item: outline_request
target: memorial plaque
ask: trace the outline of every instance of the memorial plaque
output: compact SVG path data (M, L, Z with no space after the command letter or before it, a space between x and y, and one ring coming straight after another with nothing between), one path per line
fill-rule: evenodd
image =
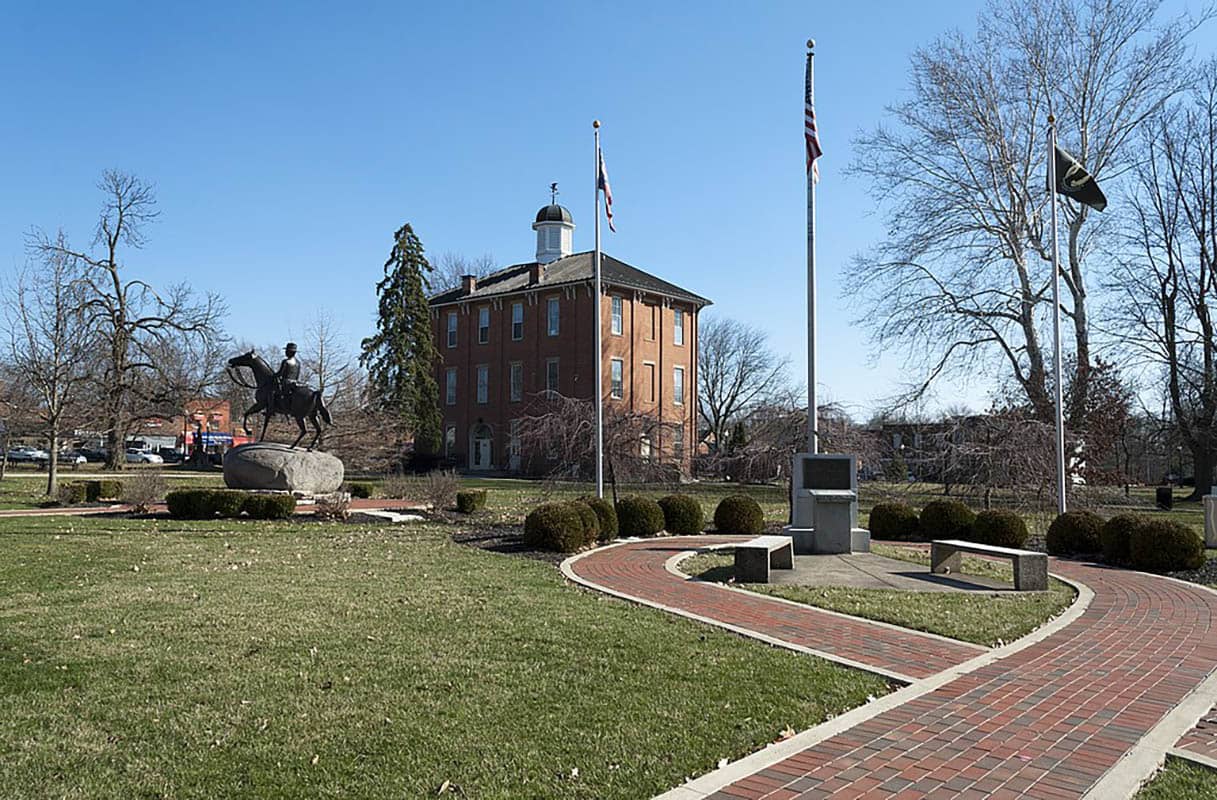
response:
M801 488L810 489L841 490L850 490L854 488L854 479L853 458L848 456L804 456L802 460L803 470Z

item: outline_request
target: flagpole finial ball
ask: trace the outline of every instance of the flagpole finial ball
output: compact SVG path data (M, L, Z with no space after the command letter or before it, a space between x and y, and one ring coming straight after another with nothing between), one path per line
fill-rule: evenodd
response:
M597 119L598 120L593 120L593 127L598 129L599 128L601 124L599 120Z
M1047 120L1050 125L1056 124L1055 123L1055 117L1051 112L1048 116Z
M815 40L813 39L808 39L807 42L807 46L809 50L814 49L815 45Z

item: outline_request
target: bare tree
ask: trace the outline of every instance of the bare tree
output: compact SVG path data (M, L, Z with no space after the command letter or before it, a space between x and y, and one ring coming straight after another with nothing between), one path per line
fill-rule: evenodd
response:
M446 291L461 286L462 276L471 275L480 279L497 269L493 255L486 253L473 258L447 250L439 256L432 265L432 271L428 277L430 293Z
M86 322L97 334L101 343L93 357L98 367L99 399L107 440L109 469L121 469L125 462L125 443L128 432L141 415L158 412L141 410L141 403L160 404L170 394L167 368L160 359L173 347L195 353L213 349L221 334L218 324L226 309L219 297L210 294L198 301L187 284L177 284L162 293L143 280L126 278L126 249L138 250L146 241L146 228L159 216L152 187L135 176L111 170L104 172L98 186L105 198L93 241L96 251L92 254L72 249L64 242L35 234L35 247L48 256L59 255L79 261L83 268L82 281Z
M913 54L910 99L888 109L895 124L861 136L853 172L870 180L891 221L884 241L855 261L851 281L875 343L880 350L902 347L917 373L905 397L921 397L940 375L991 373L1012 380L1038 420L1052 420L1052 388L1044 346L1051 272L1046 225L1046 119L1055 112L1062 143L1109 187L1118 179L1117 165L1131 162L1130 142L1144 121L1190 82L1186 40L1200 21L1182 17L1158 25L1159 0L993 0L979 19L975 37L952 33ZM1065 201L1062 278L1075 358L1070 425L1082 428L1093 366L1085 263L1102 231L1087 207Z
M733 427L741 422L754 408L774 401L778 395L789 389L788 357L781 357L770 348L767 333L757 327L726 318L709 317L699 321L698 338L698 410L702 425L700 439L707 442L711 452L719 452L728 441Z
M55 240L58 249L37 253L38 260L26 267L6 290L4 300L5 328L10 366L16 379L28 387L33 401L31 405L40 430L47 442L49 455L46 493L53 496L57 490L60 443L64 422L88 376L88 362L92 333L86 323L78 260L64 253L65 239L61 230Z
M1138 172L1138 190L1133 201L1137 224L1130 239L1135 251L1122 261L1113 281L1118 297L1113 303L1113 325L1119 341L1134 363L1165 380L1163 390L1184 446L1190 450L1195 468L1194 499L1212 492L1214 467L1217 463L1217 165L1217 59L1205 65L1200 84L1184 104L1161 112L1142 138L1147 155Z

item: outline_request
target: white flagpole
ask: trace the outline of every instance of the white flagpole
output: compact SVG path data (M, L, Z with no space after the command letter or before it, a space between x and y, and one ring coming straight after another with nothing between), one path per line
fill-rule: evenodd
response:
M1049 188L1051 207L1052 263L1052 288L1054 347L1055 400L1055 437L1057 476L1057 499L1058 513L1066 513L1066 476L1064 444L1061 320L1059 285L1059 259L1056 169L1055 162L1056 140L1055 117L1050 114L1048 118L1049 128L1048 154Z
M599 120L593 120L595 147L595 171L594 274L594 301L596 310L595 321L594 347L596 355L595 409L596 417L596 496L602 499L604 495L603 456L603 362L602 337L601 256L600 211L600 165Z
M807 358L808 419L808 454L818 454L818 425L816 379L816 300L815 251L815 192L814 169L808 168L807 173L807 334L808 349ZM813 87L813 56L814 40L809 39L807 43L808 48L806 70L807 87Z

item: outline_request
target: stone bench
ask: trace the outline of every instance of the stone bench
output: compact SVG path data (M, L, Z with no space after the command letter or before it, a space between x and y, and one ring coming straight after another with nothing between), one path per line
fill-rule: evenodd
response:
M793 569L793 540L790 536L764 535L735 545L734 572L736 581L743 583L769 583L770 569Z
M1009 558L1013 565L1015 589L1019 591L1042 591L1048 588L1047 554L1042 553L958 540L936 540L931 542L931 572L960 574L961 568L961 554L965 552L982 555Z

